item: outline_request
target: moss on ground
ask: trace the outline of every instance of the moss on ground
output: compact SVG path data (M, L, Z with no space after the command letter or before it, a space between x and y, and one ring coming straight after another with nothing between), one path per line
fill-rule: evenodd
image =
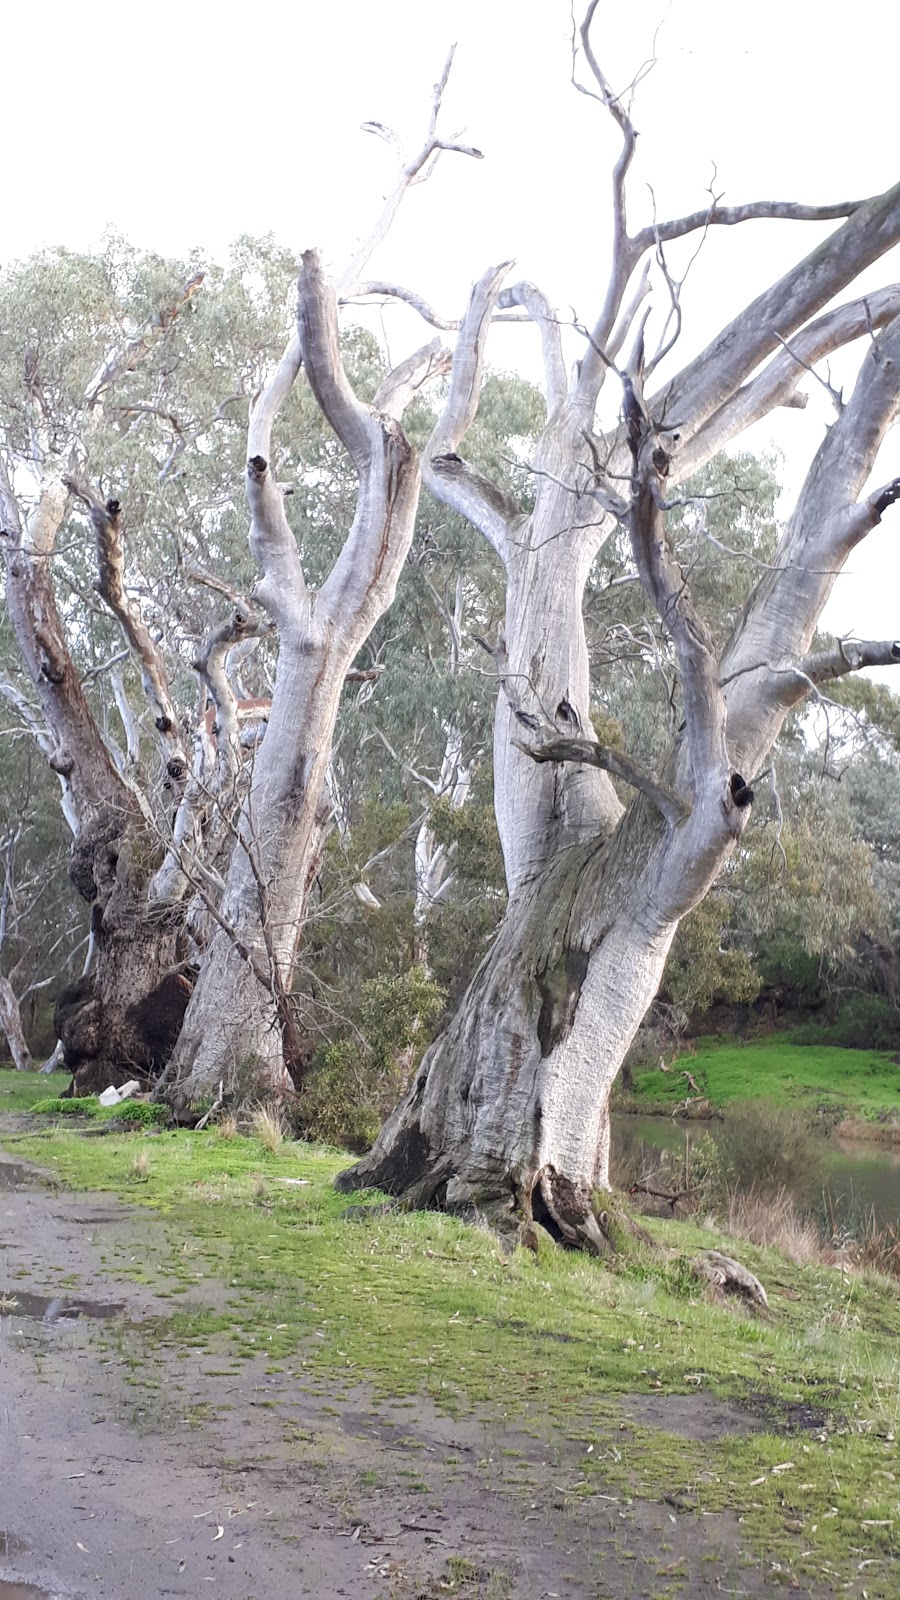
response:
M900 1419L900 1306L894 1283L825 1267L802 1267L694 1224L650 1222L656 1249L636 1248L615 1272L592 1258L551 1248L504 1256L490 1233L437 1213L346 1215L347 1202L331 1185L346 1155L297 1143L271 1154L256 1138L178 1131L87 1139L63 1123L4 1140L20 1157L42 1163L75 1189L110 1189L157 1210L173 1243L167 1260L140 1254L139 1232L127 1271L172 1297L173 1316L133 1335L173 1349L200 1347L222 1364L264 1353L272 1370L286 1365L302 1382L333 1391L368 1381L378 1397L423 1395L453 1414L480 1406L499 1418L538 1419L560 1438L584 1442L584 1453L562 1490L573 1503L612 1491L659 1499L665 1493L703 1510L731 1509L741 1517L749 1548L765 1553L791 1581L864 1579L871 1598L896 1594L900 1499L895 1437ZM619 1397L636 1393L728 1397L765 1431L728 1433L706 1442L622 1420ZM758 1273L770 1293L771 1322L705 1300L689 1264L694 1253L708 1247L725 1248ZM220 1310L192 1300L191 1290L215 1274L227 1288ZM148 1156L136 1183L135 1151Z
M693 1092L683 1073L689 1071L701 1091L716 1105L764 1097L780 1103L853 1115L874 1121L892 1113L900 1118L900 1066L896 1057L882 1052L793 1043L789 1035L773 1035L746 1044L708 1040L699 1040L695 1054L680 1056L666 1073L657 1068L635 1068L633 1101L636 1110L671 1109Z

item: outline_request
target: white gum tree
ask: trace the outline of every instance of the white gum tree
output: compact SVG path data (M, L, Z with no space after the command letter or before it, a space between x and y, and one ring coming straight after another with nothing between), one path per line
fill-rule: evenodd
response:
M868 489L881 444L900 411L900 283L848 300L844 292L900 239L900 186L873 198L824 206L768 201L738 206L711 205L698 213L629 232L625 186L637 139L625 98L613 94L592 47L593 0L580 27L580 51L593 93L617 125L620 147L612 173L612 264L605 298L571 377L564 362L560 318L530 282L504 287L508 266L484 274L457 337L447 400L422 464L430 493L468 518L492 545L506 570L506 620L493 652L500 682L495 723L495 801L510 897L504 921L453 1020L433 1045L371 1153L337 1180L345 1190L372 1184L414 1202L488 1214L501 1226L534 1215L550 1222L567 1239L605 1247L596 1193L608 1187L609 1091L658 986L675 930L721 873L751 815L753 777L762 773L788 711L835 676L900 659L900 641L844 641L832 650L813 649L816 626L836 578L851 552L900 495L900 481ZM676 557L666 522L680 483L774 407L803 403L797 386L816 363L854 340L868 341L852 394L822 439L770 567L748 567L747 601L731 637L719 653ZM582 601L585 582L602 543L618 528L628 540L635 573L677 665L682 726L653 772L595 741ZM755 219L840 224L830 236L736 314L702 353L662 383L652 377L677 337L683 308L664 252L671 241ZM542 341L547 423L533 453L534 508L524 517L461 454L478 405L484 342L493 313L514 308L534 323ZM655 260L670 316L656 352L645 350L649 266ZM603 385L616 384L620 420L604 432L596 421ZM377 292L397 294L432 316L418 294L380 283Z
M93 424L123 379L140 368L203 283L198 273L137 332L112 349L84 386L62 427L27 351L25 387L0 426L0 494L7 608L28 688L27 717L60 779L74 835L70 876L91 907L94 966L57 1017L69 1064L81 1092L165 1067L158 1089L187 1107L246 1076L245 1093L288 1087L296 1043L289 997L297 943L332 809L325 782L342 688L371 629L390 603L411 541L421 486L419 455L402 430L403 413L427 383L449 372L451 355L436 337L388 373L371 404L358 398L344 368L338 332L338 296L351 294L409 187L428 176L444 150L478 157L479 152L436 131L452 56L435 88L424 144L405 164L373 228L334 285L314 250L302 256L295 328L281 359L250 405L245 474L250 547L261 577L247 601L220 576L206 579L234 602L231 616L211 633L193 664L202 689L194 721L179 714L164 646L128 579L123 530L129 508L93 486L104 465ZM136 773L137 725L118 680L127 754L117 753L90 706L53 583L58 535L74 508L91 523L96 547L96 591L123 634L126 656L136 664L159 747L156 793ZM302 370L319 411L343 448L356 474L355 516L331 570L315 592L311 592L272 466L272 428ZM276 645L277 667L265 735L249 761L244 751L231 652L252 639L270 636ZM463 326L468 344L480 349L493 298L478 284ZM132 397L125 415L163 415L159 400L136 406ZM159 475L161 482L186 441L176 419L174 449Z

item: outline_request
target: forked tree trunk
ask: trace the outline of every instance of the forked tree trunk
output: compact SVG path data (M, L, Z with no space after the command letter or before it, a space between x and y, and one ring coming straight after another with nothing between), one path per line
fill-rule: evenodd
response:
M251 414L247 487L252 516L251 546L264 575L255 592L279 630L279 660L269 721L240 818L226 886L213 936L162 1091L180 1109L209 1098L221 1084L238 1101L290 1086L293 1046L289 991L307 898L318 869L330 805L325 784L342 688L356 654L391 601L412 537L421 481L418 455L403 433L399 418L421 384L449 368L450 356L434 340L387 376L372 406L361 404L350 388L341 363L334 289L324 278L316 254L305 254L299 284L298 335ZM309 596L296 545L270 465L272 423L302 361L319 407L350 455L359 477L356 513L340 555L314 600ZM469 317L479 323L489 317L490 301L477 285Z
M13 545L7 560L6 600L12 625L48 730L42 738L77 827L70 858L70 875L77 892L89 906L96 961L90 974L57 997L56 1026L76 1094L92 1092L135 1076L148 1077L165 1061L178 1033L190 986L183 973L185 907L175 906L157 914L148 904L149 883L162 851L146 806L135 789L118 773L95 720L71 658L52 583L50 555L66 506L66 489L61 477L48 470L32 513L23 518L5 470L0 472L0 498Z
M216 926L206 951L203 968L163 1087L170 1102L180 1109L207 1101L222 1082L229 1097L244 1102L291 1086L292 1046L289 992L304 908L319 865L329 811L324 785L343 680L349 660L326 661L326 652L307 635L296 643L282 642L274 696L265 737L256 758L249 796L238 824L241 843L235 847L220 915L226 927Z
M643 334L622 379L624 427L604 440L593 431L597 394L622 345L614 320L633 321L643 291L623 310L623 291L650 238L626 236L622 185L634 147L634 129L589 52L591 6L581 34L603 100L623 130L623 152L614 177L618 244L608 299L570 389L563 366L557 319L531 284L504 290L500 304L525 306L542 333L550 420L534 454L535 508L528 520L458 454L476 403L448 405L427 465L432 492L479 527L503 560L507 576L506 639L494 651L502 686L495 741L496 806L511 897L501 929L450 1025L427 1053L412 1085L368 1156L336 1179L344 1191L373 1185L413 1202L484 1214L500 1224L542 1215L567 1239L604 1247L594 1196L609 1180L609 1096L629 1045L658 987L678 921L706 894L739 839L753 795L741 774L761 771L789 708L819 682L865 665L900 660L900 643L873 642L807 655L817 620L847 554L900 495L900 479L864 501L857 500L900 404L891 359L900 342L896 302L887 294L876 311L883 333L865 360L853 397L824 440L776 557L755 586L721 661L666 533L664 517L677 471L697 469L713 450L793 392L797 378L778 355L753 384L745 381L790 327L800 327L900 232L898 193L857 207L826 253L817 251L765 294L649 407L643 402ZM635 575L667 636L677 665L683 725L664 761L666 781L592 739L581 601L585 579L611 513L629 532ZM856 306L802 330L813 358L856 335ZM642 794L623 816L606 773L614 772ZM742 221L741 212L672 224L681 234L712 220ZM461 380L471 354L461 338L453 365ZM755 214L805 215L804 208L772 206ZM668 414L679 419L674 434L659 419Z

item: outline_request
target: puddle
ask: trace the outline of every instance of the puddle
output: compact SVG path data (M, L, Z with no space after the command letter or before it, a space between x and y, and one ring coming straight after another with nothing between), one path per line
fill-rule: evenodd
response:
M12 1290L0 1290L0 1316L23 1317L35 1319L46 1325L84 1317L102 1320L113 1318L124 1310L124 1302L108 1303L96 1302L79 1298L47 1297L16 1289ZM0 1600L4 1600L3 1591L0 1587Z
M742 1435L755 1431L764 1425L736 1402L719 1399L702 1391L688 1395L627 1394L620 1398L623 1419L697 1441L714 1441L727 1436Z
M19 1164L0 1160L0 1190L13 1190L30 1185L34 1185L36 1181L36 1174L27 1168Z

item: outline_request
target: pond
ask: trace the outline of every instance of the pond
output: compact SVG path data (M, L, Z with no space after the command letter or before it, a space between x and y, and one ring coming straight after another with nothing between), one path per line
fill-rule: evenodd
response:
M900 1226L900 1147L834 1137L825 1142L825 1201L836 1226L852 1228L872 1212L878 1225ZM684 1121L666 1117L614 1115L612 1141L614 1162L627 1161L630 1172L636 1170L635 1162L642 1161L646 1171L653 1173L665 1151L677 1152L683 1158L686 1149L708 1135L715 1139L723 1124L715 1122Z

